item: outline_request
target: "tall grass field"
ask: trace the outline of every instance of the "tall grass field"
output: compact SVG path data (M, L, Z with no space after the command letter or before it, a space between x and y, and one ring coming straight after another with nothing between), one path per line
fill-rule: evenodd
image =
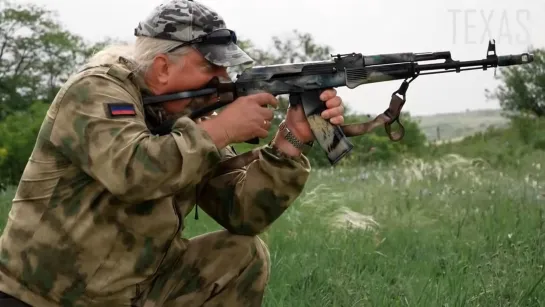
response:
M545 306L545 228L545 154L537 152L517 162L517 168L497 169L478 159L472 160L455 155L448 155L436 160L405 160L393 166L372 166L348 168L315 169L303 193L293 206L262 236L269 246L272 263L272 274L263 306L347 306ZM189 237L221 228L201 210L197 221L188 216L185 235ZM13 189L0 196L2 227L7 216Z

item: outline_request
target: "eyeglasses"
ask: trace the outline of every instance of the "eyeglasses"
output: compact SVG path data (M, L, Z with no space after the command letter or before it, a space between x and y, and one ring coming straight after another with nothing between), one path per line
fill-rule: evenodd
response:
M204 35L203 35L192 40L182 43L182 44L168 50L167 53L188 45L199 44L227 44L231 43L237 44L237 37L235 32L231 30L227 29L219 29Z

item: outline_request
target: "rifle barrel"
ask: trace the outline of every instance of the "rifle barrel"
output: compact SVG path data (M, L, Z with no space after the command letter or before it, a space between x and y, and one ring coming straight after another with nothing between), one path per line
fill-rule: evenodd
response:
M523 54L511 55L494 57L490 57L486 59L478 60L460 61L456 61L448 60L442 63L422 64L416 65L416 71L420 72L421 71L438 70L443 69L443 70L464 68L465 67L473 67L477 68L481 67L485 69L490 67L518 65L533 62L533 54L524 53Z
M481 67L485 68L492 67L497 65L497 59L485 59L481 60L457 61L450 61L442 63L422 64L418 64L415 69L419 72L421 71L425 71L443 69L453 69L467 67Z

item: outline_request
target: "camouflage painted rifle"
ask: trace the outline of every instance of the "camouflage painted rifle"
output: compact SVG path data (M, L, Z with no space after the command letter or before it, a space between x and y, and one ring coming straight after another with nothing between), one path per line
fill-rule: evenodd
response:
M490 67L518 65L533 62L533 55L526 53L502 56L496 55L495 42L490 40L486 58L481 60L461 61L453 60L449 51L422 53L404 53L382 54L364 56L358 53L332 55L333 59L321 61L255 67L247 69L237 76L237 81L223 83L215 80L203 89L153 97L144 103L155 103L204 95L218 94L218 103L193 112L190 117L197 118L232 102L238 97L260 92L268 92L275 96L288 93L290 105L302 105L317 142L326 153L330 163L334 165L353 149L353 144L346 138L364 134L383 124L391 140L398 141L404 137L404 126L398 121L401 110L406 100L405 95L410 83L420 75L479 69L486 70ZM399 89L392 94L388 109L369 122L335 126L320 117L321 112L325 110L325 105L319 98L320 93L325 89L345 86L352 89L364 84L387 81L404 79ZM257 157L257 151L250 151L234 158L228 164L235 167L247 164ZM423 64L419 62L444 59L444 62ZM392 123L397 123L400 129L394 133L391 129ZM248 143L256 143L254 139Z

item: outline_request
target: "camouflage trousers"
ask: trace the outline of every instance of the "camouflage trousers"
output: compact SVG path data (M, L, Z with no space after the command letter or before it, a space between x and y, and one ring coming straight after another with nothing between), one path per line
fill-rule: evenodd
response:
M153 282L149 289L145 289L144 301L135 305L146 307L183 307L187 306L198 307L261 306L265 288L268 282L270 271L270 256L266 244L258 237L234 235L226 231L219 231L202 235L189 240L187 251L180 257L179 266L167 275L158 276Z

